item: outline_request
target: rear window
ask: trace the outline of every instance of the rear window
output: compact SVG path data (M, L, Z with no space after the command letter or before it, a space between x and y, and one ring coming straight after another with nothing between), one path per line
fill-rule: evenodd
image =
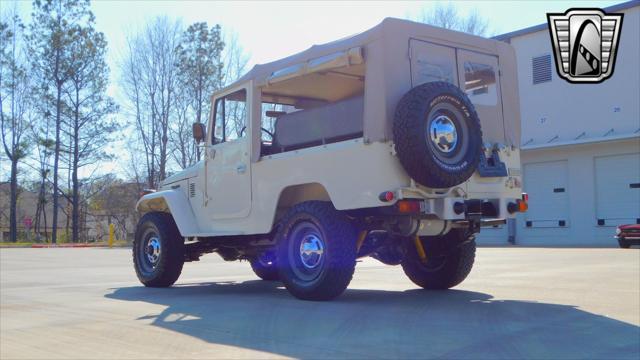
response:
M494 68L490 65L472 62L464 62L465 80L465 92L472 102L477 105L484 105L493 106L497 105L496 73Z

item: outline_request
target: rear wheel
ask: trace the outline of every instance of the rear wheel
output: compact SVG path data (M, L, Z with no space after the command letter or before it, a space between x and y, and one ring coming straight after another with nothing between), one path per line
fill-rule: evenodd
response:
M149 287L169 287L179 278L184 262L185 251L184 242L171 215L166 213L151 212L144 215L138 224L133 245L133 261L136 274L141 283Z
M419 238L423 251L422 256L415 239L406 239L405 244L406 254L401 266L405 273L415 284L427 289L448 289L461 283L469 274L473 266L476 247L474 237L468 236L466 231L462 229L453 229L444 236Z
M310 201L295 205L287 214L277 235L278 247L276 260L279 268L279 275L288 291L298 298L306 300L328 300L336 297L344 291L351 280L355 269L356 251L356 231L347 218L335 209L330 202Z
M250 262L252 269L257 276L263 280L268 281L275 281L279 280L278 270L276 264L275 253L271 251L267 251L260 254L253 259L250 260Z

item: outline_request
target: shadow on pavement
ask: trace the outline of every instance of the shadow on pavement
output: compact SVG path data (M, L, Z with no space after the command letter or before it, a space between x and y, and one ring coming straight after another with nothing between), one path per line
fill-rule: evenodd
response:
M294 299L278 282L248 281L183 284L164 289L137 287L118 288L106 296L111 299L144 302L166 306L161 313L141 314L137 320L152 321L153 325L195 337L211 343L228 345L299 358L337 357L342 358L417 358L434 357L457 358L637 358L640 353L640 327L583 311L573 306L509 300L492 300L492 295L460 290L438 291L411 290L400 291L364 290L348 289L342 297L330 302L311 302Z

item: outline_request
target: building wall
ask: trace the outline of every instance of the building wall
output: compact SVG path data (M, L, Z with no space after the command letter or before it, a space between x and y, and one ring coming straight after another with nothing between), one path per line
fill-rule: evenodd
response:
M526 146L544 144L551 142L573 141L577 138L587 139L635 133L640 129L640 40L640 5L623 11L624 15L619 48L612 77L599 84L572 84L557 76L548 30L539 31L514 38L510 40L516 51L518 70L522 126L522 144ZM551 54L552 64L551 81L533 85L532 79L532 57Z
M522 126L522 159L525 191L535 191L530 200L532 212L520 215L510 231L508 225L483 229L477 243L488 245L506 245L510 235L515 237L516 244L528 246L618 246L613 236L617 224L636 222L640 215L640 189L628 187L640 180L640 157L640 5L622 10L624 16L616 65L612 77L600 84L571 84L557 76L549 33L547 29L517 35L508 40L516 49ZM533 85L532 58L550 54L552 62L551 81ZM611 173L611 169L624 172L624 180Z

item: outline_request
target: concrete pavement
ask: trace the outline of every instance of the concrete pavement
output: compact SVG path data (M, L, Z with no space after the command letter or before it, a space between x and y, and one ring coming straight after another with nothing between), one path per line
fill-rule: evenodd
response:
M469 278L454 290L438 292L421 291L405 277L400 267L385 266L371 259L359 263L352 284L343 296L331 302L306 302L295 299L278 283L258 281L246 262L225 263L216 255L205 256L200 263L188 263L176 286L166 289L144 288L138 283L132 268L130 249L0 249L0 358L146 359L151 358L261 358L287 357L308 358L621 358L639 359L640 352L640 249L598 249L481 248L478 252L476 265Z

